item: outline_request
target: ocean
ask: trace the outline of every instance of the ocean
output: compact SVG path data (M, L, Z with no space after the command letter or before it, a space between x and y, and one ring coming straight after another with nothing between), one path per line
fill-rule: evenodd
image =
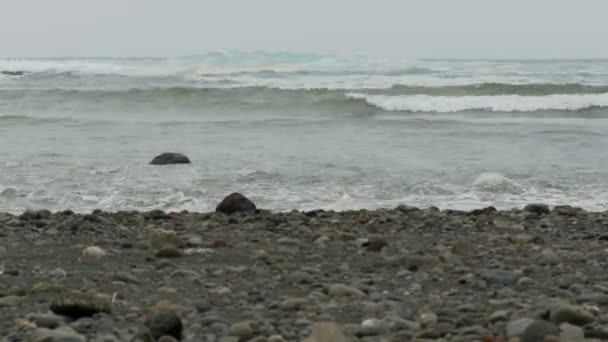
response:
M275 210L350 209L409 206L469 209L490 206L501 208L519 207L527 203L568 204L591 210L608 210L608 60L430 60L253 51L221 51L177 58L108 58L0 59L0 210L19 212L28 209L90 211L97 208L110 211L163 209L210 210L227 194L238 190L255 201L258 207ZM192 165L148 166L153 156L167 151L184 153L192 160Z

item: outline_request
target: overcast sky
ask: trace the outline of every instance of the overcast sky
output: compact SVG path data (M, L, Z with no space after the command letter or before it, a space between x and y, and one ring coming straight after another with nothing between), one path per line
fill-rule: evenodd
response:
M413 58L591 58L608 57L608 0L299 0L18 0L0 0L0 57L108 56L171 56L195 54L219 49L268 50L399 56Z

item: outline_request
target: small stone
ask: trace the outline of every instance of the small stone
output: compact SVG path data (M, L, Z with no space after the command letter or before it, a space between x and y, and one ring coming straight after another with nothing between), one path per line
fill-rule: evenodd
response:
M521 289L529 287L537 284L537 282L533 279L529 277L521 277L517 282L516 287Z
M354 287L343 284L335 284L330 287L328 292L329 296L334 297L350 296L357 297L364 297L366 296L364 292Z
M60 316L52 314L31 314L27 316L28 320L34 323L38 327L52 329L59 327L63 322L64 324L64 319Z
M178 340L171 336L165 335L160 338L159 338L157 342L177 342Z
M513 243L514 244L535 244L539 245L544 244L544 240L541 236L533 234L521 233L519 234L511 235L507 238L509 242Z
M309 304L309 300L306 298L288 298L279 303L279 307L281 310L292 311L298 311L305 307L305 306Z
M99 247L95 246L92 246L85 248L82 252L83 257L103 257L107 255L107 252L103 249Z
M608 294L600 293L585 293L576 297L575 300L578 303L589 303L601 305L608 305Z
M181 339L183 327L181 319L174 312L166 311L155 313L148 317L145 323L149 330L152 336L157 339L165 335L171 336L179 340Z
M574 342L585 342L585 334L583 329L577 326L572 325L567 323L561 323L560 328L561 332L559 336L561 341Z
M122 281L122 282L136 284L140 284L140 280L137 277L130 273L123 271L118 271L113 273L113 276L115 280Z
M196 308L199 313L204 313L209 311L213 309L213 307L209 301L205 299L197 299L192 301L192 305Z
M537 260L537 262L541 265L556 265L560 263L561 261L560 257L554 252L553 251L548 249L544 249L540 254L540 255Z
M388 246L388 242L386 239L379 237L372 237L362 244L362 247L364 247L368 250L374 252L379 252L384 248Z
M166 246L171 246L175 248L181 248L186 246L186 242L178 236L175 231L162 229L158 229L153 231L150 235L150 246L152 249L159 250Z
M20 306L23 301L23 297L15 296L8 296L4 297L0 297L0 308L3 308L16 307Z
M541 203L531 203L533 204L529 204L524 207L524 211L541 215L542 214L548 215L551 211L548 205Z
M385 333L387 329L383 321L379 319L365 319L361 324L360 336L377 336Z
M531 342L546 341L546 338L550 336L559 336L560 332L558 327L554 325L549 322L542 320L536 320L529 324L520 336L520 342Z
M582 310L582 309L577 307L566 305L560 305L551 310L550 319L554 324L558 325L562 323L569 323L573 325L579 326L583 326L594 321L594 316L591 314Z
M179 249L173 246L164 246L155 253L155 257L160 258L175 258L183 256Z
M28 341L35 342L86 342L87 340L85 337L75 332L64 331L58 329L52 330L44 328L38 328L33 332Z
M111 314L111 303L103 299L86 295L74 294L67 294L62 296L54 298L50 303L50 310L55 314L77 319L84 317L90 317L97 313L104 313Z
M314 324L312 328L312 332L311 337L305 340L307 342L348 342L346 337L340 328L337 324L328 322Z
M59 285L49 282L39 282L41 283L37 283L31 288L31 293L36 294L45 293L56 292L60 292L65 290L65 288Z
M534 321L534 320L527 318L522 318L511 321L506 325L505 330L505 334L506 338L520 337L524 332Z
M436 324L438 320L438 315L433 312L424 312L426 313L422 313L418 318L417 321L421 327L423 329L431 326Z
M470 241L466 240L456 240L452 245L452 253L453 253L460 256L469 256L473 254L475 250L474 246L473 245Z
M229 335L234 336L236 336L243 340L247 340L253 336L254 335L254 331L252 327L250 322L246 321L242 322L240 322L232 324L229 331Z
M249 199L243 195L239 193L232 193L225 198L218 204L216 208L216 212L218 212L230 215L231 214L239 212L250 212L256 210L256 205Z
M514 272L506 270L494 269L492 270L487 270L482 273L481 277L489 283L494 284L506 285L510 285L515 284L517 280L517 276Z
M501 321L507 321L511 312L510 310L498 310L500 311L496 311L490 315L489 320L489 322L493 323Z

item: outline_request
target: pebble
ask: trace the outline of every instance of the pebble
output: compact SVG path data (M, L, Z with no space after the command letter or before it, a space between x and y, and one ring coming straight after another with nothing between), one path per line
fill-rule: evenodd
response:
M535 321L529 318L521 318L509 322L505 328L505 336L508 338L518 337L522 335L530 325Z
M179 340L181 339L182 335L183 325L181 320L179 316L173 312L164 311L166 312L160 312L154 313L147 318L145 324L148 328L153 338L157 339L165 335L171 336Z
M155 253L155 257L160 258L175 258L183 256L179 249L173 246L167 245L169 246L164 246Z
M355 297L364 297L366 296L364 292L354 287L343 284L333 284L329 289L328 294L332 297L352 296Z
M87 341L86 337L74 332L65 331L56 329L52 330L44 328L37 328L32 334L29 338L29 342L85 342Z
M99 247L95 246L91 246L86 248L82 251L82 256L85 257L102 257L107 256L107 252L103 249Z
M54 283L48 282L39 282L41 283L37 283L31 288L31 293L36 294L45 293L56 292L60 292L65 290L66 289L62 286L58 285Z
M303 341L308 342L349 342L339 326L335 323L330 322L316 323L312 328L312 333L310 337Z
M175 248L181 248L186 247L187 243L177 235L176 231L161 229L155 229L150 235L150 246L152 249L159 250L167 246L171 246Z
M544 320L536 320L529 324L520 336L520 342L531 342L546 341L547 336L559 336L560 332L559 328L553 324Z
M385 324L382 320L378 319L366 319L361 323L360 336L375 336L380 335L385 333L387 329Z
M551 322L557 325L564 323L569 323L577 326L581 326L585 325L594 321L594 316L578 307L567 305L559 305L551 310L550 316Z
M537 262L541 265L555 265L559 264L561 260L559 256L553 251L548 249L544 249L540 254L537 260Z
M252 337L253 337L254 333L254 331L250 322L246 321L232 324L230 327L229 333L231 336L235 336L238 337L243 340L247 340Z
M17 296L6 296L0 298L0 308L3 308L16 307L21 305L23 301L23 297Z
M482 279L487 280L490 284L507 285L511 285L515 284L518 279L516 274L512 271L497 269L490 269L492 270L487 270L482 273Z

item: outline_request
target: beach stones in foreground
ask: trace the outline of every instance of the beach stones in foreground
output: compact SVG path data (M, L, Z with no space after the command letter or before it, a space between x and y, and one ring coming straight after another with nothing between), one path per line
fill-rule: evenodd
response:
M256 205L249 199L243 195L239 193L232 193L225 198L218 204L216 208L216 212L227 214L231 214L240 212L256 211Z
M189 158L182 154L178 153L169 152L167 153L163 153L155 157L150 163L150 165L159 165L180 164L190 164Z

